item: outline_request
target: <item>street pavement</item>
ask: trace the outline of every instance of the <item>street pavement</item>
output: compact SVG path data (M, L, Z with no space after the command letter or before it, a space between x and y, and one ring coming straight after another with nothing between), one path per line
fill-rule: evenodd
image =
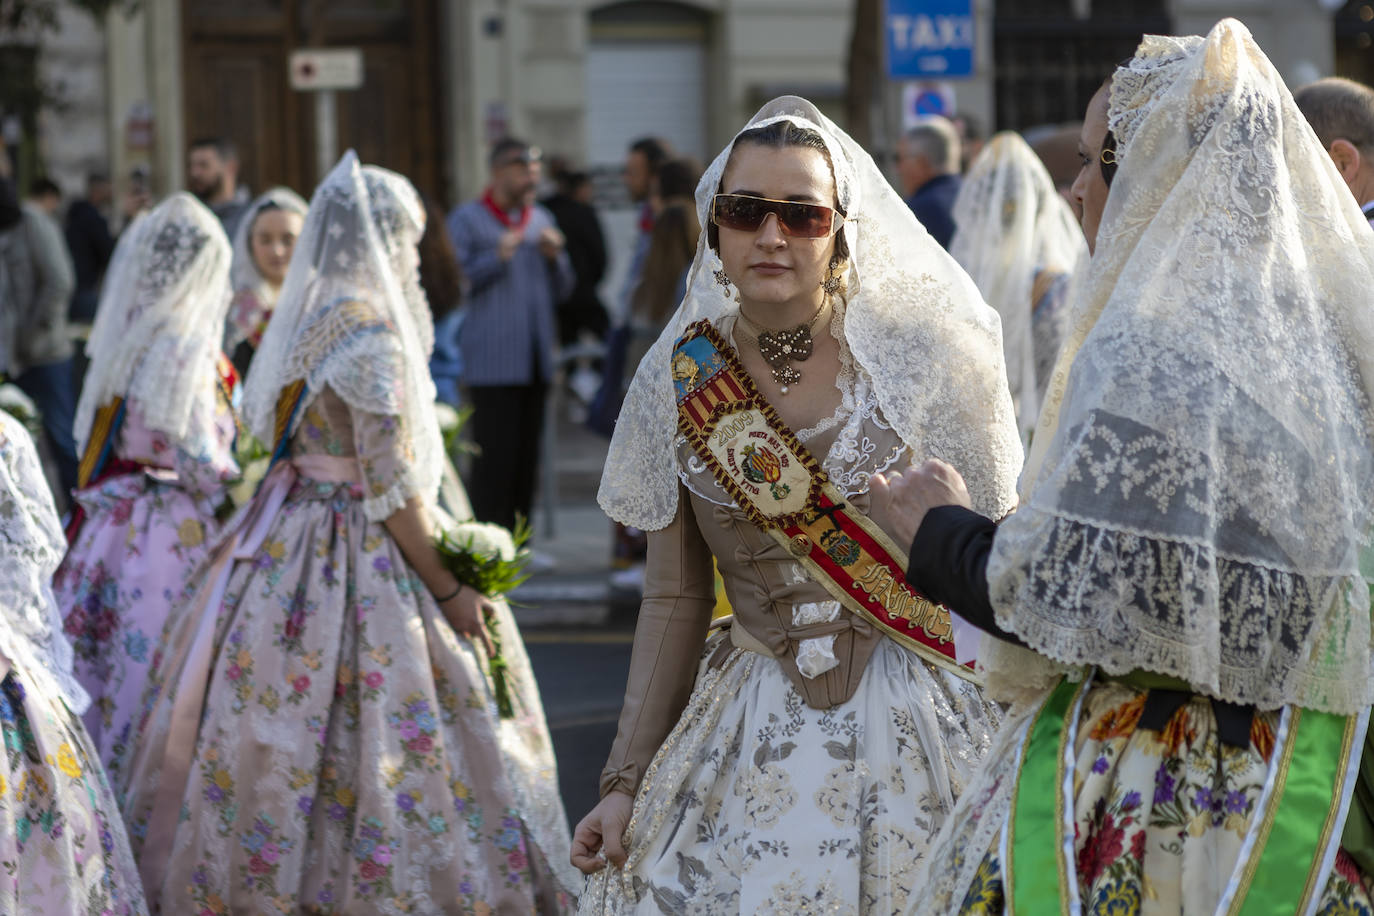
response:
M599 775L614 739L627 676L638 595L610 588L612 524L595 504L595 492L609 442L564 418L557 426L555 461L557 498L552 519L552 536L548 532L550 517L541 498L532 520L535 534L530 547L554 563L551 569L537 572L512 595L513 606L539 686L559 766L560 791L572 826L597 803Z

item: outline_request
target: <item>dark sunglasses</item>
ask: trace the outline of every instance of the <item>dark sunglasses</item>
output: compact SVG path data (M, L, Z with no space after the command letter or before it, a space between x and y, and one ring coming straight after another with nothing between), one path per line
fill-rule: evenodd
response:
M787 236L803 238L823 238L832 235L844 221L844 217L833 208L815 204L771 199L739 194L718 194L714 196L711 219L718 226L738 231L753 232L760 228L769 214L776 215L781 231Z

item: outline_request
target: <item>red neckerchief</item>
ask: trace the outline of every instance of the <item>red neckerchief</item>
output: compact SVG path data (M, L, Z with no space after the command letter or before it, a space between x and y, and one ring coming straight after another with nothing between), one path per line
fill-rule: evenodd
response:
M512 220L507 212L496 203L491 189L488 188L482 198L482 202L492 214L496 218L508 229L523 231L530 221L533 207L527 204L523 205L518 220Z
M655 215L652 206L647 203L641 207L639 223L639 231L642 233L648 233L652 232L655 222Z

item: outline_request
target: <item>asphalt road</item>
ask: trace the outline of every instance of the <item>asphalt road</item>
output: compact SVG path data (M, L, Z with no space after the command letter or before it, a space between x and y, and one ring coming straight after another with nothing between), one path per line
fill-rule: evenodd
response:
M601 627L558 630L531 629L523 635L539 687L558 762L560 790L572 827L599 801L598 779L615 736L629 666L632 632L627 629L607 629Z

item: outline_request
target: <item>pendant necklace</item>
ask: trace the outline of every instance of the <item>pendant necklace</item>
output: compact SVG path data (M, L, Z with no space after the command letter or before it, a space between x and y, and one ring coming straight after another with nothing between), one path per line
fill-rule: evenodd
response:
M759 327L740 311L737 328L745 342L755 346L770 368L773 377L783 395L788 394L791 386L801 381L801 372L791 363L806 361L813 353L813 332L829 301L827 297L818 308L811 320L788 329L772 330Z

